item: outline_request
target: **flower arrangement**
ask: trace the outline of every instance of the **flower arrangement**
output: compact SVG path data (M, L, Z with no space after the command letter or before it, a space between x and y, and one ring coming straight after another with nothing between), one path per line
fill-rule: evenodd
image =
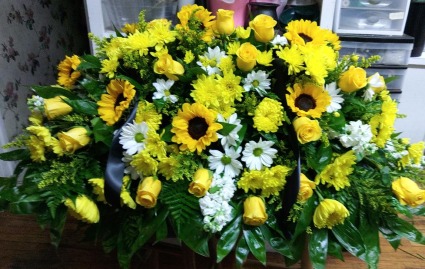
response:
M338 36L310 21L291 21L283 34L275 30L277 22L267 15L259 15L251 20L248 27L234 27L232 10L219 10L216 17L200 5L186 5L178 13L176 26L164 18L146 22L142 11L137 23L127 25L114 36L101 39L93 37L98 46L96 55L68 56L59 64L57 85L33 87L34 94L28 101L30 124L20 136L5 147L15 149L0 155L2 160L19 161L15 176L1 180L0 200L2 208L17 213L34 213L41 224L50 227L53 242L58 244L63 226L69 214L91 225L87 233L102 243L105 251L116 250L121 267L128 267L134 254L144 246L173 236L201 255L209 256L210 241L216 240L216 261L220 263L227 255L234 255L240 267L250 252L265 265L267 244L284 256L288 265L299 261L307 240L309 254L315 268L325 268L327 254L340 257L345 250L363 260L373 269L379 262L379 233L397 249L402 237L424 245L425 239L408 218L425 213L423 142L413 144L396 133L393 126L397 115L397 105L386 88L384 78L377 73L370 76L364 71L378 57L339 56L340 42Z

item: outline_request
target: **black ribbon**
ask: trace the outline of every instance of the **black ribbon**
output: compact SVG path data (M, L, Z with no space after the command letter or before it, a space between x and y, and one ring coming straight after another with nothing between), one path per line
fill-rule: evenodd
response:
M124 175L125 164L122 160L124 150L119 142L119 137L121 133L123 125L124 126L135 118L138 105L137 100L126 122L118 129L114 135L109 153L105 171L105 181L104 192L106 200L108 203L114 206L120 206L121 202L120 196L122 184L122 180Z

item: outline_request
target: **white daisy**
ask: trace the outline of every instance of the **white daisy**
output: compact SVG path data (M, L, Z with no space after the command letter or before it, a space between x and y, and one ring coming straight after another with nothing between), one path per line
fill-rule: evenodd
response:
M276 46L279 45L284 46L288 44L288 40L284 36L280 35L276 35L274 39L270 42L274 45L272 46Z
M209 151L211 155L208 158L209 164L209 168L215 171L216 174L220 174L224 172L224 176L233 178L239 175L241 170L242 170L243 166L241 162L237 160L240 156L241 150L240 146L236 151L233 147L227 147L224 149L224 153L218 150L211 150Z
M161 99L165 101L165 102L170 101L171 103L175 103L179 100L177 96L170 93L170 88L174 85L174 81L169 79L166 81L163 79L157 79L153 84L156 90L157 91L153 93L153 95L152 99Z
M141 151L146 147L144 141L147 135L148 130L148 126L146 122L136 123L134 120L133 123L129 123L123 127L119 139L120 143L126 151L127 154L133 155Z
M225 51L221 51L219 46L217 46L213 49L208 47L208 51L202 56L200 56L200 61L196 62L202 69L206 71L209 76L215 74L221 74L221 70L218 67L222 58L227 57Z
M330 113L334 112L340 109L341 109L341 105L344 101L344 98L338 93L340 93L340 89L337 89L336 82L333 82L325 86L325 88L328 92L331 97L332 98L331 103L327 108L327 112Z
M249 141L245 146L245 148L242 153L243 156L242 159L246 164L247 167L251 170L261 170L263 166L269 167L273 164L273 159L278 151L272 147L275 142L268 141L264 141L260 138L259 142Z
M217 117L218 122L224 122L230 124L235 125L235 128L230 132L226 135L224 135L218 134L218 138L219 138L223 147L230 146L236 146L239 139L239 137L238 133L241 129L242 128L241 121L238 117L236 113L234 113L226 120L220 113Z
M268 77L268 74L264 71L261 70L257 72L253 71L247 75L247 77L243 79L243 86L246 92L253 90L257 91L260 96L263 97L267 92L266 90L270 89L271 81Z

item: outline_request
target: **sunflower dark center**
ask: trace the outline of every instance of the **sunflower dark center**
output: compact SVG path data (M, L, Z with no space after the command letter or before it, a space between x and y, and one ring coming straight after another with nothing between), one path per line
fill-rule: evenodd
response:
M312 38L309 36L301 33L301 34L298 35L305 41L305 43L312 41Z
M296 98L295 101L295 106L304 111L307 111L316 107L316 103L313 97L307 94L302 94Z
M207 131L209 126L208 125L204 118L198 117L192 118L194 119L189 120L189 123L188 132L191 137L196 140L200 138L206 134L206 130Z
M114 107L120 106L120 103L125 100L125 98L123 94L119 94L117 97L116 101L115 102Z

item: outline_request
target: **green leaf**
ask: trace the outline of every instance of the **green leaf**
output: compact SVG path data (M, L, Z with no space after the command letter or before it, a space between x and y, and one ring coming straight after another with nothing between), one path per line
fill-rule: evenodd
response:
M252 228L243 230L243 234L245 238L247 244L250 250L255 257L264 265L266 265L266 251L264 238L262 234L261 229L258 227L254 227Z
M235 250L236 264L237 268L242 268L243 263L245 262L248 256L250 251L246 241L245 237L240 237L237 245Z
M95 118L91 120L92 127L92 131L96 142L102 142L106 145L111 146L113 135L114 128L111 126L106 125L104 121L99 118Z
M65 103L66 103L72 107L74 112L87 115L93 115L93 116L98 114L97 108L97 104L94 102L88 100L84 100L80 99L78 100L64 99Z
M104 87L98 80L83 78L80 82L81 85L86 89L89 94L90 95L97 100L99 100L104 92Z
M360 225L359 230L362 235L365 246L366 252L366 261L370 268L377 268L379 260L380 251L379 238L379 230L377 224L371 218Z
M70 91L60 87L50 86L32 86L36 93L43 98L52 98L58 96L64 96L70 99L78 99L78 96L77 96Z
M201 216L197 217L199 218L194 218L186 222L186 225L180 226L180 231L177 237L182 240L187 246L197 253L205 257L209 257L209 247L208 242L211 236L211 235L206 232L205 233L203 221Z
M232 250L235 246L240 236L240 234L242 226L242 215L239 215L230 222L222 231L222 233L217 243L217 262L221 262Z
M9 211L15 214L32 214L36 212L36 210L40 204L40 203L44 201L44 198L40 197L40 195L34 194L35 195L26 196L22 196L19 200L15 202L11 202L9 205Z
M62 206L58 207L55 213L55 218L51 221L49 230L50 234L51 243L57 248L58 248L62 237L62 233L66 222L67 214L67 209L65 206Z
M261 227L262 233L265 239L275 251L286 257L294 259L293 258L292 251L290 241L285 239L280 235L276 235L278 234L270 229L269 229L267 225L262 225Z
M385 227L380 227L379 229L381 233L390 244L393 248L395 251L400 246L401 242L401 236L400 236L391 230Z
M322 171L325 167L327 165L332 161L332 154L333 156L332 147L330 146L326 146L323 142L318 149L313 154L308 156L307 159L308 166L312 168L317 172L318 172Z
M26 149L19 149L11 151L0 153L0 159L4 161L16 161L20 160L29 159L30 155L28 150Z
M328 126L332 129L336 131L343 131L344 126L345 128L346 121L344 115L345 114L340 113L338 117L334 116L334 114L329 114L328 120Z
M342 261L344 261L344 257L342 252L342 248L340 244L337 242L336 242L329 240L328 245L328 254L341 260Z
M326 265L327 256L328 242L328 230L326 229L315 229L309 239L308 242L309 257L313 265L313 268L318 269L324 269Z
M396 217L392 219L387 221L387 224L390 229L398 235L407 239L413 242L421 244L425 244L425 238L423 234L418 230L414 226L414 225L400 218Z
M85 55L81 57L83 61L78 65L77 70L98 69L102 68L101 67L101 62L98 57L97 57L93 55Z
M310 226L313 215L315 208L315 203L316 197L313 195L305 204L303 208L302 212L298 220L296 225L295 230L293 237L294 239L298 237L299 235L304 233L309 226Z
M134 79L130 77L123 75L117 75L116 77L119 79L121 79L125 80L129 82L137 89L141 91L142 89L143 91L143 86L138 82Z
M344 248L353 255L359 258L364 261L366 260L365 253L366 252L363 240L362 241L362 236L358 229L347 219L346 219L343 224L338 225L333 227L332 231L334 235Z
M160 224L156 232L156 242L158 242L167 238L168 236L168 227L166 221L165 221L161 224Z
M217 122L220 123L223 127L223 128L217 132L224 136L226 136L230 134L236 127L236 125L227 123L225 122Z
M171 131L172 126L170 125L166 126L163 130L163 135L161 137L162 140L166 142L171 142L171 140L174 135Z

